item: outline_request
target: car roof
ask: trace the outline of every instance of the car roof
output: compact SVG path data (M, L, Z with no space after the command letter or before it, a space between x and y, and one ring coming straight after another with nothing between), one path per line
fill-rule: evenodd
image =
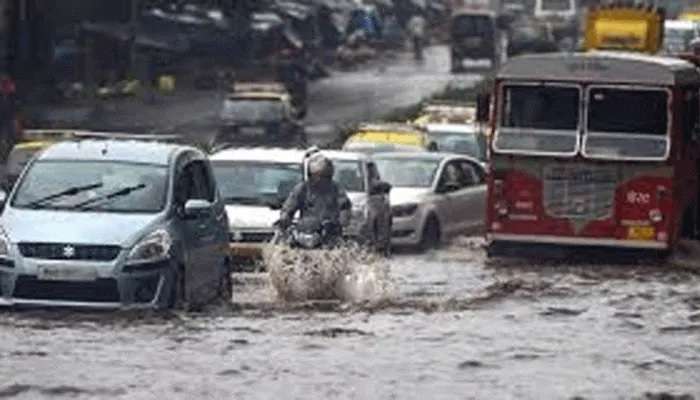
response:
M69 160L88 161L101 160L163 165L168 165L172 156L176 153L188 149L201 153L200 151L192 147L175 144L155 142L147 142L135 140L73 140L61 142L51 145L39 155L38 160Z
M389 152L377 153L372 157L375 159L401 159L424 160L432 160L439 161L451 157L456 157L457 155L448 153L434 152L429 152Z
M665 28L674 29L685 29L690 30L695 29L699 26L696 22L685 20L667 20L663 23Z
M413 160L429 160L440 161L448 159L466 159L476 164L483 165L483 162L478 159L467 155L442 152L391 152L377 153L373 155L373 159L394 159L401 160L399 159Z
M321 150L321 153L325 156L333 160L350 161L361 161L368 160L371 158L367 154L358 152L345 151L331 150Z
M229 148L216 152L209 157L213 162L220 161L236 161L259 162L265 161L281 163L288 163L293 164L297 163L301 164L307 151L305 150L261 147L238 147L234 148Z
M473 124L460 124L440 123L435 124L427 124L426 126L429 133L436 131L444 132L465 133L473 133L477 132L477 127Z

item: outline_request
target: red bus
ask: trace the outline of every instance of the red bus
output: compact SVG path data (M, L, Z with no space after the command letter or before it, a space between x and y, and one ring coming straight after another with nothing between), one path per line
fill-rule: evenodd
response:
M698 179L700 156L700 132L698 128L700 75L695 65L681 59L630 53L594 52L520 56L505 64L496 77L492 116L491 153L486 222L488 246L493 252L517 244L543 244L648 249L664 252L672 250L681 237L696 237L698 230Z

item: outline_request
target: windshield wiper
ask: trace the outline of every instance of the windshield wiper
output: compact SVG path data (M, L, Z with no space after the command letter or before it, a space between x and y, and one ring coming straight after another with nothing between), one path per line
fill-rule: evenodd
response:
M103 183L100 182L87 185L77 186L71 187L64 190L60 192L50 195L44 197L33 201L25 205L24 207L32 208L36 208L41 207L42 203L63 197L70 196L74 196L80 193L90 190L96 189L102 187Z
M91 204L105 201L112 200L116 198L126 196L134 192L145 188L146 187L145 183L123 188L101 196L91 199L85 201L71 206L69 209L78 209L87 210L93 207L87 207L91 205Z

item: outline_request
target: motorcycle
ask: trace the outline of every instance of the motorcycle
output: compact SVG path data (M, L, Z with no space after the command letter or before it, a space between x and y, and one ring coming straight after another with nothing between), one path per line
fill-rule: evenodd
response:
M304 249L309 250L334 248L338 246L342 237L342 228L335 222L314 217L306 217L292 223L287 227L282 227L278 220L275 224L277 229L272 241L273 244L285 244L291 248Z

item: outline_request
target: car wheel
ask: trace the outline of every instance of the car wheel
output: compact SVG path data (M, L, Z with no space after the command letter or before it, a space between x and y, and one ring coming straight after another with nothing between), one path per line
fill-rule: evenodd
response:
M420 249L425 251L439 247L440 243L441 236L439 223L433 215L427 221L423 229L419 246Z
M184 267L180 266L174 270L173 283L171 286L170 291L168 298L167 304L167 308L172 309L186 309L185 295L185 280Z
M233 284L231 274L230 261L226 259L222 264L222 268L221 275L219 279L219 284L218 291L217 295L220 300L227 302L231 302L233 294Z

